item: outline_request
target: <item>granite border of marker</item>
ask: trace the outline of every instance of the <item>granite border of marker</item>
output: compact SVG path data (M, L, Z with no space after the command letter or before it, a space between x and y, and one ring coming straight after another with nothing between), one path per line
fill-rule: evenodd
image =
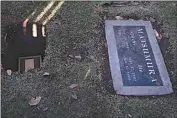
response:
M106 38L108 46L108 50L109 58L111 73L113 81L114 90L115 90L117 94L126 95L136 95L140 96L145 95L162 95L169 94L173 92L172 86L166 67L159 47L156 39L154 30L153 29L150 21L146 21L140 20L136 21L130 20L106 20L105 23L105 28ZM163 86L123 86L122 76L121 73L119 61L117 48L116 45L116 40L115 38L113 26L145 26L146 31L148 35L148 38L150 42L157 66L159 70L160 76L163 83Z

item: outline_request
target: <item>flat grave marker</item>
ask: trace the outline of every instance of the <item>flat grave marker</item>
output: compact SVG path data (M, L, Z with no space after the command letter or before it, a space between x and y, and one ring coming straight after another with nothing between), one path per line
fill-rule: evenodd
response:
M150 22L151 21L146 21L140 20L136 21L128 20L105 20L105 29L107 42L108 46L108 50L110 65L114 88L117 94L126 95L161 95L168 94L173 92L172 87L170 80L164 61L155 36L155 33Z

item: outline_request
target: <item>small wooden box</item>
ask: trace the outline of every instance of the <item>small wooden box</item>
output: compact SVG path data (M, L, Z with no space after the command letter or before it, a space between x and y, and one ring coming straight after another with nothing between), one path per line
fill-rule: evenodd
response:
M29 56L27 57L20 57L18 60L18 70L21 72L25 71L25 72L31 69L41 68L40 67L42 61L41 56Z

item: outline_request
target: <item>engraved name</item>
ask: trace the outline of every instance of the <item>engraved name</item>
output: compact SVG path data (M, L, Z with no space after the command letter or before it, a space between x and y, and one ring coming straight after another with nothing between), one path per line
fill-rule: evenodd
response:
M141 40L141 44L143 51L146 63L148 69L149 75L155 75L156 74L154 68L150 54L147 44L146 39L145 40L143 29L138 29L138 33L139 37Z

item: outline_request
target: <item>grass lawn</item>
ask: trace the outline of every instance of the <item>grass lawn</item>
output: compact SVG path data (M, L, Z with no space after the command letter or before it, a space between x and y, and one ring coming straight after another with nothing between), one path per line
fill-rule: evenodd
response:
M109 7L104 8L99 5L99 2L65 2L61 9L47 26L47 46L45 59L40 70L32 70L23 74L15 72L10 76L7 76L4 71L1 72L2 76L1 83L2 85L1 92L2 90L1 99L2 118L132 118L177 118L177 67L177 52L177 28L176 24L177 14L175 2L151 2L146 5L118 7L117 8ZM108 57L106 56L105 45L106 40L104 33L104 16L109 19L119 13L124 14L135 13L141 18L147 14L158 18L158 20L163 22L163 27L164 31L169 37L169 44L164 53L165 62L171 77L171 80L173 85L174 93L169 95L161 96L142 97L124 96L116 95L113 91L111 85L106 82L110 79L108 63ZM30 106L28 103L31 97L35 97L40 95L42 98L40 102L37 106ZM74 53L78 53L81 54L82 60L73 59L67 56ZM17 6L16 6L14 2L9 2L14 8L21 5L21 9L26 9L25 2L18 2ZM2 9L2 17L9 14L3 13L6 8L11 12L11 7L7 7L7 4L3 4L4 11ZM43 78L43 72L50 72L53 78ZM74 83L79 84L78 88L71 89L69 86ZM77 95L77 100L72 97L73 95ZM15 14L20 14L18 8Z

